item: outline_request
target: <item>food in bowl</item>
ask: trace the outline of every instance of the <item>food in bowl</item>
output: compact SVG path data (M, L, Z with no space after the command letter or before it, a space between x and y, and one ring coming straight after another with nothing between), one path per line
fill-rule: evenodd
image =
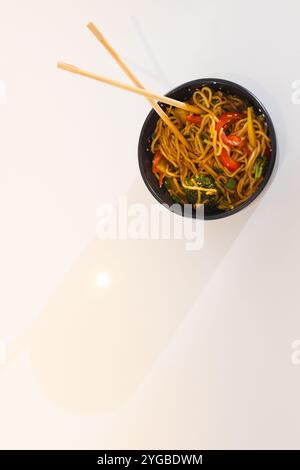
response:
M231 211L243 203L255 193L263 181L272 150L271 140L268 134L268 125L264 114L255 112L252 106L244 99L234 94L229 94L221 90L205 85L195 90L187 102L199 108L198 114L192 114L184 110L172 107L166 108L166 113L181 132L188 143L188 148L182 144L161 119L158 120L151 141L151 152L153 153L152 170L159 183L160 188L165 187L174 202L182 204L191 204L195 207L203 203L206 209L215 209L225 211Z

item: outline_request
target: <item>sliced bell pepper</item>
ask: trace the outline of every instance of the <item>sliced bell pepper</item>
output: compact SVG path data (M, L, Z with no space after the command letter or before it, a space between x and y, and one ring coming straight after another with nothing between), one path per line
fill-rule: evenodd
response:
M237 162L238 161L233 160L225 148L223 148L220 156L220 160L221 162L229 171L234 172L240 167L241 163Z
M237 146L241 145L242 141L242 140L240 137L233 134L228 135L228 137L223 131L222 136L222 138L224 143L229 146Z
M163 156L160 151L157 151L154 156L152 163L152 171L159 176L159 186L162 187L163 183L163 179L164 179L167 167L167 162Z
M226 112L221 115L218 122L216 124L216 130L218 137L222 128L223 130L221 133L221 136L224 143L229 146L237 146L241 144L242 140L240 137L233 135L229 135L227 136L224 131L225 128L230 124L235 121L241 119L242 119L246 116L242 113L238 112Z
M190 114L186 116L186 120L189 122L196 124L201 124L202 120L201 116L197 115Z
M216 125L216 130L219 135L220 130L230 123L231 123L237 120L242 119L246 116L245 115L244 113L236 112L225 112L220 116L219 120Z

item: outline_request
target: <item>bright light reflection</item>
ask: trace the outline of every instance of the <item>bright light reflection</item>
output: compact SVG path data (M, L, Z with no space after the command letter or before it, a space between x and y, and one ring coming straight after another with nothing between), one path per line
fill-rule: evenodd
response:
M111 281L111 279L109 273L105 272L99 272L96 277L96 282L99 287L107 287L110 285Z

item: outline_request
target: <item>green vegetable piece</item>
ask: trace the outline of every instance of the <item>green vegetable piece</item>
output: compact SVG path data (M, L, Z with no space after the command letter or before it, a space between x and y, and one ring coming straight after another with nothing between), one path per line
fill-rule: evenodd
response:
M219 194L218 192L212 195L207 195L205 200L204 202L207 207L213 208L217 205L219 198Z
M259 178L261 177L265 168L267 161L267 160L264 156L260 156L258 157L257 157L253 167L252 174L254 174L254 177L258 179Z
M215 173L220 174L224 174L224 172L221 168L214 166L213 169L215 172Z
M208 188L215 188L215 183L213 178L209 175L201 175L201 174L196 178L197 184L198 184L203 187Z
M165 188L168 190L172 189L172 184L170 179L169 178L165 178L164 183Z
M185 189L186 196L189 203L192 204L196 204L198 197L198 191L196 190Z
M232 190L234 190L236 186L236 180L233 178L229 178L226 185L227 189Z

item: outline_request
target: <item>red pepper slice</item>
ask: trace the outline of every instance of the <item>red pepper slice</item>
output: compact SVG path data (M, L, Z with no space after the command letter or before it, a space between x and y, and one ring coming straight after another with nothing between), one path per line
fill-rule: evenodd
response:
M229 146L237 146L241 144L242 140L239 136L231 135L227 136L224 131L224 128L229 124L237 120L244 118L246 116L242 113L238 112L226 112L221 115L218 122L216 123L216 127L217 135L219 136L221 129L223 129L221 136L224 143Z
M241 145L242 141L242 140L240 137L233 134L227 135L223 132L222 134L222 138L224 143L229 146L237 146Z
M216 130L219 135L220 130L230 123L231 123L237 120L242 119L246 116L245 115L244 113L236 112L225 112L227 113L223 113L220 117L219 120L216 125Z
M160 152L161 151L157 151L154 156L152 163L153 170L156 170L160 159L161 159L162 155Z
M220 156L220 160L223 165L230 171L233 172L237 170L240 166L242 164L232 159L229 154L225 148L223 148Z
M165 174L165 172L162 172L158 165L162 157L162 155L160 151L157 151L154 156L152 163L152 169L153 173L157 173L159 176L159 186L162 187L163 181Z
M202 120L201 116L197 115L194 115L190 114L186 116L186 120L189 122L196 124L201 124Z

